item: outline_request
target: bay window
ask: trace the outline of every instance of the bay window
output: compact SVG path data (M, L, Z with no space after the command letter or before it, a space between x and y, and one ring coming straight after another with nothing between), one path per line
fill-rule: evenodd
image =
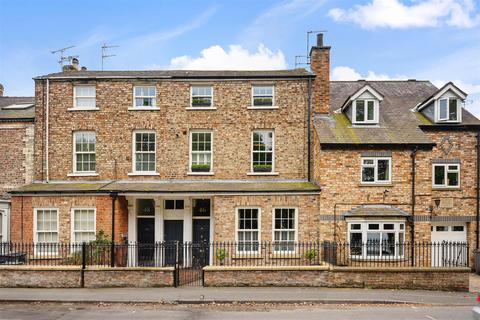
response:
M363 258L372 257L385 257L389 258L394 257L401 257L404 255L405 233L405 222L385 221L352 221L348 223L348 236L350 248L350 256Z

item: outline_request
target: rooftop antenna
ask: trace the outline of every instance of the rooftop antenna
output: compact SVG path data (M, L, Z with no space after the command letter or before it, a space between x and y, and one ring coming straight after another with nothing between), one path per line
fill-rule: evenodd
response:
M328 31L326 30L318 30L314 31L307 31L306 34L306 51L305 55L299 55L295 56L295 68L299 65L310 65L310 57L309 53L310 47L310 38L312 35L316 35L320 33L324 33ZM303 58L305 62L300 62Z
M104 60L107 58L117 56L114 54L109 54L111 55L106 54L107 49L119 47L118 45L108 45L105 43L104 43L101 48L102 48L102 58L101 69L103 72L104 68Z
M65 51L69 49L76 47L74 46L70 46L59 49L51 51L52 54L56 54L58 53L60 54L60 58L58 61L59 65L60 63L61 68L63 68L64 63L68 61L69 62L74 58L78 58L78 55L72 56L64 56Z

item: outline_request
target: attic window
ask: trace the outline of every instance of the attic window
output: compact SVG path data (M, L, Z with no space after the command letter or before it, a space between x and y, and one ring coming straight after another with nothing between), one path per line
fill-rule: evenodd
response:
M438 121L445 122L459 122L460 104L458 100L458 99L454 97L449 97L451 98L445 98L439 99L438 104Z
M373 99L358 99L353 102L353 124L378 124L378 102Z

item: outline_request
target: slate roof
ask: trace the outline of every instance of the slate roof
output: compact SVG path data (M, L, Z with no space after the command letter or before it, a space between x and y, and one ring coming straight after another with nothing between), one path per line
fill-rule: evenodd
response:
M352 209L348 211L344 214L344 217L407 217L411 215L399 208L393 206L387 205L363 205Z
M34 104L34 97L12 97L0 96L0 121L33 121L35 116L35 111L34 106L24 109L3 109L6 107L16 104Z
M13 194L26 194L37 193L41 194L56 193L107 193L111 192L128 193L210 193L276 193L281 192L289 193L320 192L320 187L314 183L293 181L283 182L259 182L251 181L247 182L239 181L233 181L221 182L215 181L195 182L173 181L100 181L98 182L90 182L68 183L61 182L39 183L28 184L10 192Z
M422 131L421 126L439 126L438 124L432 123L420 113L410 111L419 104L438 92L438 88L428 81L421 81L408 80L404 81L331 81L330 86L330 102L328 114L317 114L314 118L314 124L322 146L361 145L410 145L429 146L433 145L433 141ZM380 106L379 126L371 127L353 127L349 119L345 114L338 111L349 97L367 84L383 96ZM470 124L480 124L480 121L469 112L463 108L463 121L461 125Z
M302 68L297 69L279 70L258 70L246 71L224 70L155 70L133 71L67 71L49 74L33 78L35 79L58 78L87 79L91 79L102 78L106 79L123 78L136 78L143 79L147 78L184 79L192 79L241 78L297 78L314 77L314 74Z

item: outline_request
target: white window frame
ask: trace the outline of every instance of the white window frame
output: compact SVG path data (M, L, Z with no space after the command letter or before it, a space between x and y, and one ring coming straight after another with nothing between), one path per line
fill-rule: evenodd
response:
M462 118L462 115L463 101L455 96L447 95L448 96L443 96L435 101L435 120L436 122L447 123L460 123ZM449 119L450 100L456 100L457 102L457 118L455 119ZM447 117L445 118L441 117L440 109L441 103L441 101L445 101L446 99L447 105Z
M213 175L214 173L213 169L214 147L214 134L213 130L192 129L191 131L190 129L189 140L189 169L188 174L191 175ZM193 145L193 134L195 133L209 133L211 137L210 163L210 170L207 172L193 172L192 170L193 158L193 154L196 153L208 153L204 151L192 151Z
M132 173L128 175L158 175L157 170L157 136L155 131L153 130L134 130L132 134ZM155 142L154 161L154 170L152 171L137 171L136 168L136 153L137 155L136 146L136 134L151 134L153 133L155 137ZM140 151L137 153L153 153L150 151Z
M129 110L159 110L160 108L158 107L157 100L157 90L156 85L142 85L138 84L140 85L134 85L133 87L133 91L132 96L133 94L133 100L132 107L129 108ZM135 88L143 87L154 88L154 95L152 96L136 96L135 92ZM155 103L154 105L150 106L136 106L136 98L153 98Z
M96 89L96 85L74 85L73 88L73 107L68 110L97 110L99 109L96 104ZM78 87L92 87L94 90L94 95L92 96L83 96L79 98L93 98L95 102L95 104L93 106L83 107L78 107L77 104L77 98L76 88L80 88Z
M275 131L270 129L256 129L251 132L251 147L250 151L251 155L250 164L250 171L249 175L275 175L279 174L275 172ZM265 151L254 151L254 133L258 132L271 132L272 134L272 170L269 172L255 172L254 169L254 163L253 165L254 157L254 153L267 152Z
M392 180L392 158L390 157L361 157L360 162L360 184L367 184L367 185L371 184L375 185L376 184L391 184ZM389 179L387 180L378 180L378 161L381 160L388 160L389 162L388 171L389 169ZM370 182L366 181L363 181L363 170L364 166L367 167L373 167L374 169L374 181ZM375 164L371 165L364 165L364 160L373 160Z
M94 207L75 207L71 209L71 242L74 243L83 243L76 240L75 235L76 232L92 232L92 230L75 230L75 211L78 210L93 210L93 215L94 223L93 232L96 237L96 208Z
M60 243L59 224L59 209L55 207L40 207L38 208L34 208L33 232L34 246L34 253L35 255L39 254L43 254L54 255L58 253L55 249L59 249L57 247L52 245L54 249L54 250L47 252L41 250L41 247L37 247L37 244L45 244L45 242L39 242L38 237L37 223L38 215L38 211L42 211L47 210L52 211L56 211L56 222L57 220L56 226L57 226L56 230L52 230L48 232L54 233L57 232L57 242L51 242L52 244L56 244Z
M190 100L189 107L186 109L195 110L208 110L217 109L214 105L214 89L213 85L208 83L204 84L201 84L197 83L195 84L191 84L190 87ZM211 105L207 107L197 106L193 106L193 88L196 87L210 87L211 91L211 95L200 95L197 97L209 97L211 100Z
M237 254L250 254L254 253L255 254L260 252L261 248L261 208L256 206L240 206L235 209L235 242L237 243L236 250ZM239 220L240 222L239 216L240 210L244 209L254 209L258 211L257 218L257 229L239 229ZM240 241L238 235L241 231L246 232L257 232L258 245L257 250L239 250ZM251 246L253 248L253 240ZM242 243L246 242L244 239Z
M77 175L83 175L96 174L97 171L96 154L97 143L96 138L96 132L94 131L75 131L73 134L73 173ZM80 152L76 150L76 135L79 134L90 134L93 133L94 137L94 149L96 149L92 152L88 152L82 151ZM77 167L77 155L79 154L94 154L95 156L95 170L93 171L79 171Z
M294 253L297 251L298 235L299 230L298 221L298 209L297 207L285 206L277 206L272 208L272 247L273 245L272 252L275 253ZM295 217L294 218L295 228L293 229L276 229L275 226L275 211L278 209L293 209ZM275 232L278 231L283 232L281 231L289 232L294 231L293 250L276 250L275 247L277 243L275 239ZM282 242L280 239L280 243ZM287 240L290 241L292 240Z
M347 222L347 230L348 228L347 237L347 242L349 245L349 255L351 258L355 258L366 259L364 258L380 259L384 258L386 260L396 259L400 259L404 258L406 247L406 221L400 220L351 220ZM379 250L379 255L369 255L366 248L368 236L366 235L370 232L371 233L380 233L380 240L383 240L382 233L395 233L395 251L394 255L383 255L382 250ZM351 233L362 233L362 255L352 255L350 250L351 242ZM397 250L400 246L399 235L403 232L403 251L401 255ZM368 224L379 224L380 226L378 230L368 230ZM352 224L361 224L361 230L352 230L351 227ZM384 229L384 224L394 224L394 229L392 230ZM400 227L403 223L403 229Z
M378 100L369 98L358 98L352 102L352 123L355 124L359 125L366 124L378 124L379 122L379 104ZM364 101L365 110L364 115L364 121L358 121L356 116L357 106L357 101L358 101L360 100ZM369 101L373 101L374 107L374 117L372 120L368 120L368 103Z
M460 163L435 163L433 164L432 165L432 188L441 188L456 189L460 188L461 184L461 167ZM436 184L435 181L435 167L444 167L445 177L445 183L443 184ZM448 183L448 173L450 172L457 172L458 174L458 185L454 186L449 186ZM448 167L451 166L457 166L457 170L450 170Z
M275 104L275 85L271 84L262 84L258 83L260 84L253 84L251 88L251 105L250 109L274 109L278 108ZM254 95L254 88L257 87L271 87L272 89L272 105L270 106L256 106L254 103L254 98L258 95Z

